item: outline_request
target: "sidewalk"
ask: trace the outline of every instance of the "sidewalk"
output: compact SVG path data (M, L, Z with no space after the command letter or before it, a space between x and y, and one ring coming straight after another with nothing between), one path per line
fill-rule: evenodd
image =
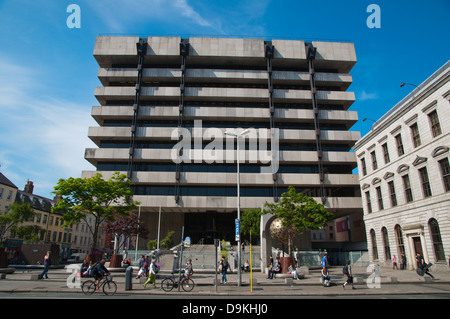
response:
M252 272L252 278L253 282L250 286L250 273L242 272L241 287L237 285L237 274L228 274L228 283L215 286L214 281L216 277L214 273L195 272L193 279L196 285L193 291L186 293L182 289L179 293L176 288L171 292L164 292L160 287L161 279L172 274L163 271L158 277L156 283L157 288L152 289L150 284L144 289L142 280L134 279L138 271L133 271L132 290L125 290L125 272L113 272L112 275L118 286L117 295L141 294L167 297L179 295L212 296L251 296L268 297L279 296L283 297L308 296L369 295L440 294L450 294L450 271L434 273L435 279L429 280L427 275L423 277L418 276L415 271L401 270L381 269L381 276L375 277L374 273L366 271L366 267L352 266L355 280L354 291L349 284L344 290L341 286L345 279L340 266L330 268L331 281L336 285L324 288L320 281L321 276L319 270L311 270L304 279L294 280L283 278L267 279L267 275L260 272ZM82 293L81 288L73 287L67 281L71 273L66 269L57 269L49 271L49 279L31 280L33 274L40 274L39 270L24 272L19 270L12 274L7 274L5 279L0 280L0 292L5 293L30 293L30 292ZM221 280L221 274L217 274L217 279ZM87 279L81 278L81 283Z

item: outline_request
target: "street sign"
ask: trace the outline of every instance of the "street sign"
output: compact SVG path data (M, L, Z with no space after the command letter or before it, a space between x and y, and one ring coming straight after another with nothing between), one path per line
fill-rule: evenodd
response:
M235 240L238 241L239 241L240 237L240 226L239 219L235 219Z
M184 247L189 248L191 245L191 238L188 236L187 236L184 241Z

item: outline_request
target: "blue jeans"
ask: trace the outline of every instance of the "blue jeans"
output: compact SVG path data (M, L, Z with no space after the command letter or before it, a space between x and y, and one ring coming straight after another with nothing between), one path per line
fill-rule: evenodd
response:
M225 283L227 282L226 274L227 270L225 269L223 269L222 272L222 282L226 282Z
M48 265L44 265L44 269L42 273L41 274L42 277L46 276L45 277L47 280L48 278L47 274L48 272Z

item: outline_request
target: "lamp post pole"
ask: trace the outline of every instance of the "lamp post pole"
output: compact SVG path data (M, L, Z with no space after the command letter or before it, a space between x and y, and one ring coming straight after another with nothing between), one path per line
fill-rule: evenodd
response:
M136 241L135 254L135 262L137 259L138 244L139 240L139 231L136 237ZM138 213L138 222L140 221L141 211L141 205L139 205L138 208L139 208ZM139 223L138 225L138 231L139 229Z
M238 232L238 238L237 242L238 248L238 286L240 287L242 283L241 276L241 255L242 251L241 242L240 215L240 168L239 163L240 159L239 155L240 151L239 144L239 138L241 138L249 132L248 128L241 133L239 134L227 132L225 132L226 135L230 135L231 136L236 137L237 147L237 206Z
M414 84L403 82L400 84L400 87L402 87L406 85L410 85L416 87L417 89L418 86Z

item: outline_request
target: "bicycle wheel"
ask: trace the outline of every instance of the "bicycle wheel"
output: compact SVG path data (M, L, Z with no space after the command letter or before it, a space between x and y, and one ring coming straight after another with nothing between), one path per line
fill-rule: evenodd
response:
M115 294L117 290L117 286L115 282L113 281L105 281L105 283L103 285L103 293L106 295L113 295Z
M173 289L175 284L173 280L170 278L165 278L161 283L161 287L164 291L169 292Z
M93 294L95 291L96 290L95 281L91 280L87 280L89 281L85 281L82 285L82 287L81 287L84 294L89 295Z
M181 283L182 287L182 289L186 292L191 292L195 285L193 280L189 278L190 279L183 279Z

